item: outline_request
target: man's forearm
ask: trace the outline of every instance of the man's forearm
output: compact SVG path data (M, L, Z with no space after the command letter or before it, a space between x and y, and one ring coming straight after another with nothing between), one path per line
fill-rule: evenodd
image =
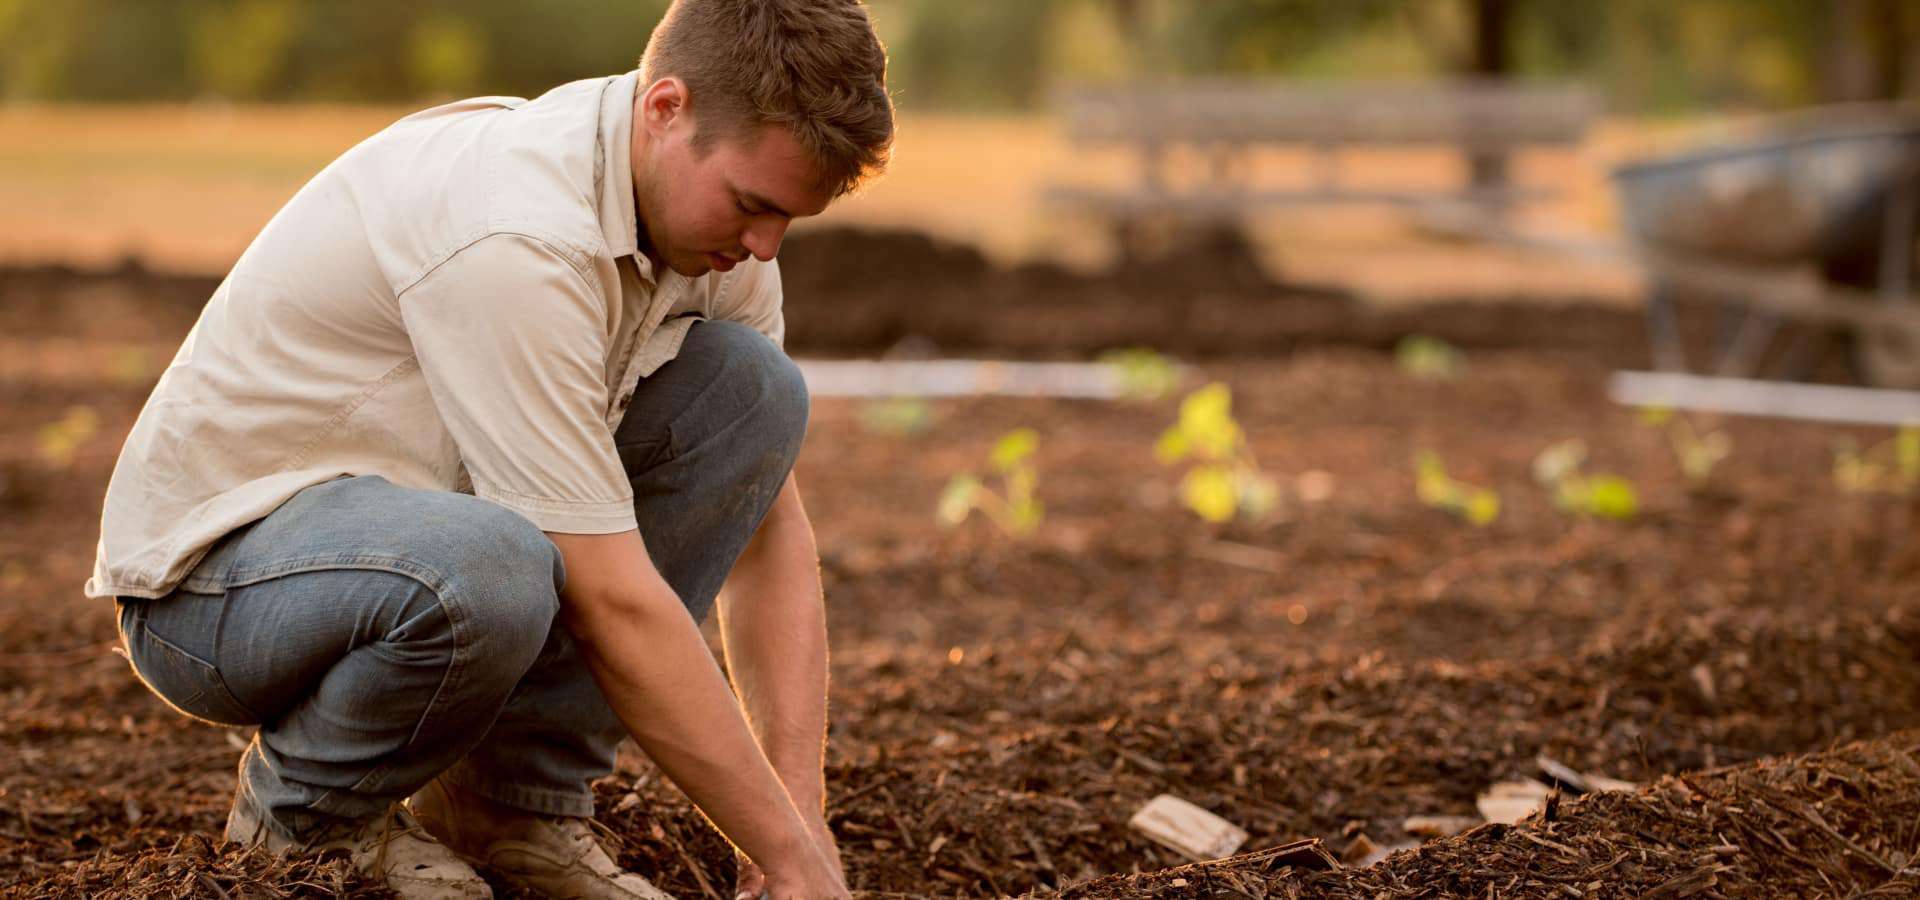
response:
M729 576L719 606L722 636L732 681L753 730L770 762L803 813L820 816L824 811L823 757L826 725L827 635L816 545L792 478Z
M562 596L561 622L578 639L588 668L610 705L641 746L731 840L763 865L805 868L819 863L812 857L811 814L798 809L741 716L731 708L732 699L717 664L670 586L646 562L644 548L634 531L619 535L551 535L570 561L569 582Z

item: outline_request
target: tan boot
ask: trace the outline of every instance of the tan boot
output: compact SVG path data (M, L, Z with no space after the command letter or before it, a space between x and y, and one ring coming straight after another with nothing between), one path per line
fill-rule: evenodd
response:
M471 866L446 847L435 841L403 806L397 804L366 822L340 825L300 843L268 830L263 820L237 798L226 823L225 838L250 846L262 846L275 854L314 853L334 849L347 849L357 870L379 880L405 900L491 900L493 891Z
M435 779L409 800L410 807L428 832L467 858L489 867L520 888L560 900L674 900L640 875L622 871L596 840L586 818L541 815L509 809Z

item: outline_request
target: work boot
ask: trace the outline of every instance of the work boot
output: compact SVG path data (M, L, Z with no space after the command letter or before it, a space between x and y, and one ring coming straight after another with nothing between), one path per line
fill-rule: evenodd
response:
M408 804L428 832L467 859L486 866L520 888L544 896L569 900L673 900L639 874L623 872L597 841L587 818L542 815L508 807L436 779L411 797Z
M382 882L404 900L491 900L492 890L467 862L429 835L405 807L397 803L365 822L340 824L326 829L304 841L294 841L267 828L264 820L237 796L226 825L225 838L249 846L262 846L274 854L305 854L345 848L358 871Z

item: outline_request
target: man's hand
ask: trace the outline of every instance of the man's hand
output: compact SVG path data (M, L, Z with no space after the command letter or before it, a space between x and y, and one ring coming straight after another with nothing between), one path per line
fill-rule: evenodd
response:
M845 883L844 876L835 864L829 862L827 855L815 849L804 863L784 866L774 865L764 875L764 888L757 896L775 900L851 900L851 895Z
M767 881L765 873L760 867L742 854L736 853L738 869L736 884L735 900L757 900L767 889ZM809 824L809 830L814 837L815 844L835 872L840 873L844 882L844 870L835 838L823 819L814 818Z

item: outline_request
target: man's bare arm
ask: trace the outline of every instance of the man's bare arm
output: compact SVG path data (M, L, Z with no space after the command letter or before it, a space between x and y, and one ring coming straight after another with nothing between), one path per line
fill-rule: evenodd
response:
M826 731L827 635L816 543L793 476L789 475L775 502L728 577L720 596L718 611L729 672L755 735L801 812L811 817L824 817L823 751Z
M815 885L837 883L840 877L814 847L809 828L752 735L706 643L678 597L650 561L638 531L606 535L549 534L563 556L568 578L562 593L561 621L580 643L589 669L610 705L643 749L733 843L773 874Z

